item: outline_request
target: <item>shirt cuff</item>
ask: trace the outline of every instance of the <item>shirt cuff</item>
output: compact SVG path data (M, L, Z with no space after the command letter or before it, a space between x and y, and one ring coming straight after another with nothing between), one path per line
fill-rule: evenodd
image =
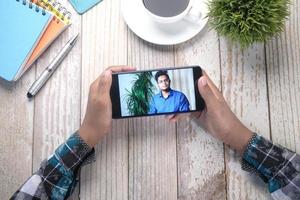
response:
M43 186L46 193L50 199L66 199L73 191L78 181L78 177L77 177L80 167L91 162L95 160L95 150L89 147L81 138L77 132L75 132L62 144L56 149L53 155L51 155L49 159L42 163L41 167L38 174L40 174L43 180Z
M66 170L71 170L73 173L79 167L90 163L94 161L95 161L95 152L94 148L90 148L85 142L79 135L78 131L77 131L69 137L66 141L66 142L59 146L56 150L54 154L54 157L63 165Z
M272 192L288 184L288 179L284 176L288 176L297 170L293 169L289 170L294 167L289 166L293 164L291 161L295 154L287 149L278 145L273 144L272 142L256 134L255 134L249 143L246 149L243 154L242 161L242 170L249 171L258 175L267 183L269 184L269 191Z

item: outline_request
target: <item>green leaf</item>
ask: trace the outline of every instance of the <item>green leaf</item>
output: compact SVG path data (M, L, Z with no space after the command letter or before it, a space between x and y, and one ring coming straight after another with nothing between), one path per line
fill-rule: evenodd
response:
M208 3L209 12L207 16L209 19L209 25L210 29L215 29L219 35L229 38L230 41L241 43L242 48L246 48L256 42L263 42L278 34L284 30L284 24L286 19L288 19L289 13L290 0L210 0Z
M151 80L152 80L153 76L151 72L141 72L143 73L138 73L136 74L132 83L133 87L129 90L126 90L126 96L125 96L127 100L126 103L130 114L135 115L142 115L148 113L150 101L153 95L153 90L155 86L153 84Z

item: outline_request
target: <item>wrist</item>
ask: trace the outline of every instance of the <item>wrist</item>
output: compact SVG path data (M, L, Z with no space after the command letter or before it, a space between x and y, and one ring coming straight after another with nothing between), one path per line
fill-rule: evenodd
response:
M96 136L96 133L94 133L93 129L89 128L88 126L82 125L79 129L79 135L82 139L88 146L92 148L99 142L97 138L94 137L95 134Z
M241 129L233 135L232 143L231 146L240 154L242 154L246 148L253 135L253 131L252 133L248 128L244 127Z
M226 139L223 140L224 142L232 148L236 150L238 153L242 154L246 148L253 135L253 133L246 127L242 125L243 126L232 128L231 130L227 135Z

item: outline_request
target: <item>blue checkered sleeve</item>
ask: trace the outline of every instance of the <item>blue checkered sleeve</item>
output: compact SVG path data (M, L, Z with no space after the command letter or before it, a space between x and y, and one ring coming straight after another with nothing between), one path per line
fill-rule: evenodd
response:
M261 177L268 184L268 188L273 198L277 200L287 199L292 200L300 200L300 155L285 148L274 144L270 141L256 134L254 134L245 151L243 155L242 162L242 169L255 173Z
M49 157L49 159L43 161L38 171L29 178L11 198L12 199L24 200L43 199L51 199L60 200L65 199L71 195L78 181L78 173L80 168L84 165L90 163L95 160L95 153L94 149L90 148L79 136L78 132L76 132L67 139L65 143L61 145L55 150L54 154Z

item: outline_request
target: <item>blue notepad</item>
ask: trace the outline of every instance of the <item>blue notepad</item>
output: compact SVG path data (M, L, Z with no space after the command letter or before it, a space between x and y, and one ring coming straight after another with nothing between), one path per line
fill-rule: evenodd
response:
M82 14L86 12L93 7L98 4L98 3L102 1L103 0L69 0L71 4L74 8L79 14Z
M15 76L21 72L28 59L48 25L53 16L53 15L39 7L34 4L21 0L0 0L0 25L1 29L0 34L0 77L1 77L9 81L15 81Z

